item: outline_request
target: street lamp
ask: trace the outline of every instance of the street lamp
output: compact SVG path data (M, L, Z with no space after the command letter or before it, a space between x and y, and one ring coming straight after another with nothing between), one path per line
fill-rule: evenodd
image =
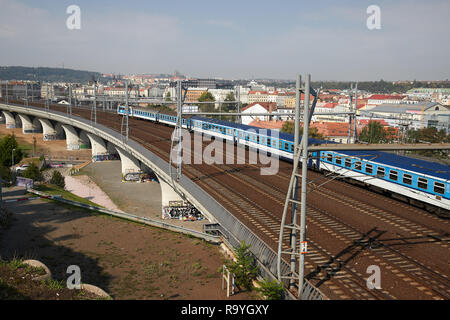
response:
M15 149L12 149L12 159L11 174L11 179L12 181L10 182L14 183L14 171L15 171L13 167L14 165L14 153Z

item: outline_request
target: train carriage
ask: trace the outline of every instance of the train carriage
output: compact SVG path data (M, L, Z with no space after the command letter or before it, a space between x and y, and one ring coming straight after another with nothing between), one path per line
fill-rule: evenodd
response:
M430 210L443 210L448 213L450 209L450 172L449 167L441 164L397 155L379 151L323 151L319 152L313 152L308 164L312 169L333 172L360 184L395 195L411 203L425 207ZM225 139L259 150L278 155L280 158L292 161L294 152L294 140L292 135L269 129L263 129L251 126L215 119L194 116L190 118L182 120L182 127L210 136ZM129 116L162 123L174 126L178 116L130 107ZM309 138L309 145L330 143L334 142ZM123 115L127 114L125 106L119 106L117 113Z

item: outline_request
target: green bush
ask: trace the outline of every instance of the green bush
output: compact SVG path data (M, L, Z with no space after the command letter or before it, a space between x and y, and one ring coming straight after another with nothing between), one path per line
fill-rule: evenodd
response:
M58 171L54 171L51 178L50 183L59 187L63 189L64 189L65 185L65 180L62 174Z
M34 181L41 181L42 179L42 175L38 167L33 163L31 163L29 167L25 170L23 171L22 176L26 178L32 179Z
M259 282L260 288L256 288L256 292L257 291L263 295L266 299L267 300L278 300L282 299L284 290L284 286L279 282L276 280L270 281L266 279L261 282Z
M251 291L253 287L253 280L255 280L258 273L258 268L253 254L249 251L250 245L246 245L243 241L240 246L241 247L236 248L237 261L228 261L226 264L229 270L235 275L236 283L237 286L240 290L243 286L247 290Z

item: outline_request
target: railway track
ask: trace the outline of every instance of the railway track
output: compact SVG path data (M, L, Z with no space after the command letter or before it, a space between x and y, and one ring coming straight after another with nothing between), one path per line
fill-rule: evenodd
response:
M307 220L308 225L307 236L310 248L306 261L307 277L331 298L344 299L403 299L407 298L446 299L450 298L448 268L448 222L435 217L422 210L406 204L340 181L333 181L322 185L321 180L325 177L310 171L310 181L308 193ZM280 161L280 171L276 177L258 176L260 166L254 165L187 165L183 166L185 174L220 202L270 245L277 246L281 215L291 171L291 165ZM173 128L152 124L149 132L149 122L130 118L130 137L168 161L170 135ZM372 290L367 289L365 267L369 264L379 264L387 275L387 283L395 283L394 287ZM120 116L105 112L105 117L98 117L99 122L115 130L120 132ZM431 252L429 256L420 249L411 249L415 240L428 240L419 245L427 248ZM73 114L90 119L90 110L74 109ZM402 234L400 238L381 238L386 234ZM430 265L429 257L439 257L435 265ZM345 208L346 215L339 215L336 208ZM371 226L376 225L381 230L370 228L363 220L369 220ZM286 249L290 240L285 236L283 245ZM66 107L58 107L59 111L63 111ZM378 232L376 237L370 233Z

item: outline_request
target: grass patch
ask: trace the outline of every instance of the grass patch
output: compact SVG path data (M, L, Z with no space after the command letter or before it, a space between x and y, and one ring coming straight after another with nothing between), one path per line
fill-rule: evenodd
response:
M53 290L57 290L66 288L66 284L63 279L59 281L54 279L48 279L44 281L42 281L45 285L48 288Z
M36 190L52 195L60 195L65 199L85 204L104 208L103 207L84 198L77 196L74 194L66 190L54 185L46 184L42 184L35 187Z

